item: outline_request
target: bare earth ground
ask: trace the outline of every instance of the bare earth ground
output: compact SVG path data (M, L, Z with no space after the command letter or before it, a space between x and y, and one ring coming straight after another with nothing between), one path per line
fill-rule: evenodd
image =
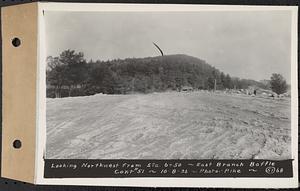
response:
M91 159L254 159L286 159L291 158L291 150L290 97L283 100L277 100L240 95L231 95L222 93L198 92L183 93L177 92L162 93L127 95L100 95L55 99L47 99L47 135L46 158Z

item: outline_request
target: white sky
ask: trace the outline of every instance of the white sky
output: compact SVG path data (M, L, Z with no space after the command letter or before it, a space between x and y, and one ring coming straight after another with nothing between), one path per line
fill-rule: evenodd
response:
M130 13L120 12L45 12L46 26L47 56L58 56L63 50L70 49L84 52L86 60L104 60L120 58L158 56L160 55L157 49L153 46L152 42L157 43L161 47L165 54L185 54L197 57L204 60L224 72L236 77L253 79L258 80L265 79L269 79L272 73L280 73L290 82L291 48L291 15L289 11L247 11L241 12L237 11L217 12L208 11L196 12L134 12Z

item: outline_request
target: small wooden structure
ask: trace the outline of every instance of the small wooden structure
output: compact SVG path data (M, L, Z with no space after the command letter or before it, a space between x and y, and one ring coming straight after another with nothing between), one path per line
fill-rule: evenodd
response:
M186 92L188 92L193 91L193 87L189 86L183 86L181 89L181 91Z

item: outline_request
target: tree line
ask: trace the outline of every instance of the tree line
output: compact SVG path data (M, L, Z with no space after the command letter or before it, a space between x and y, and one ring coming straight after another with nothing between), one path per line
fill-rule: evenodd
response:
M161 92L169 90L180 91L185 87L189 87L195 89L213 90L215 88L219 90L230 89L245 89L252 85L266 89L270 88L270 85L252 80L236 78L222 72L208 64L203 60L193 57L181 54L175 55L168 55L155 57L118 59L103 61L98 60L96 61L91 60L87 62L82 52L76 52L73 50L65 50L57 57L48 56L47 61L47 68L46 72L47 80L47 97L57 97L80 96L91 95L99 93L108 94L119 94L142 93Z

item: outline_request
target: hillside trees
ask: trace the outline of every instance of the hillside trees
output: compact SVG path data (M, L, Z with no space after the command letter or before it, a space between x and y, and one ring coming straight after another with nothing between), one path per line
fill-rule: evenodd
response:
M185 55L169 55L154 57L117 59L105 61L92 61L86 62L83 53L78 53L73 50L65 50L57 57L47 57L47 97L57 97L76 96L91 95L99 93L110 94L125 94L138 92L143 93L158 92L170 90L175 90L180 91L185 85L194 89L202 89L213 90L216 84L216 90L229 89L236 87L237 89L246 88L250 85L258 82L252 80L248 80L233 78L208 64L203 60L193 57Z

